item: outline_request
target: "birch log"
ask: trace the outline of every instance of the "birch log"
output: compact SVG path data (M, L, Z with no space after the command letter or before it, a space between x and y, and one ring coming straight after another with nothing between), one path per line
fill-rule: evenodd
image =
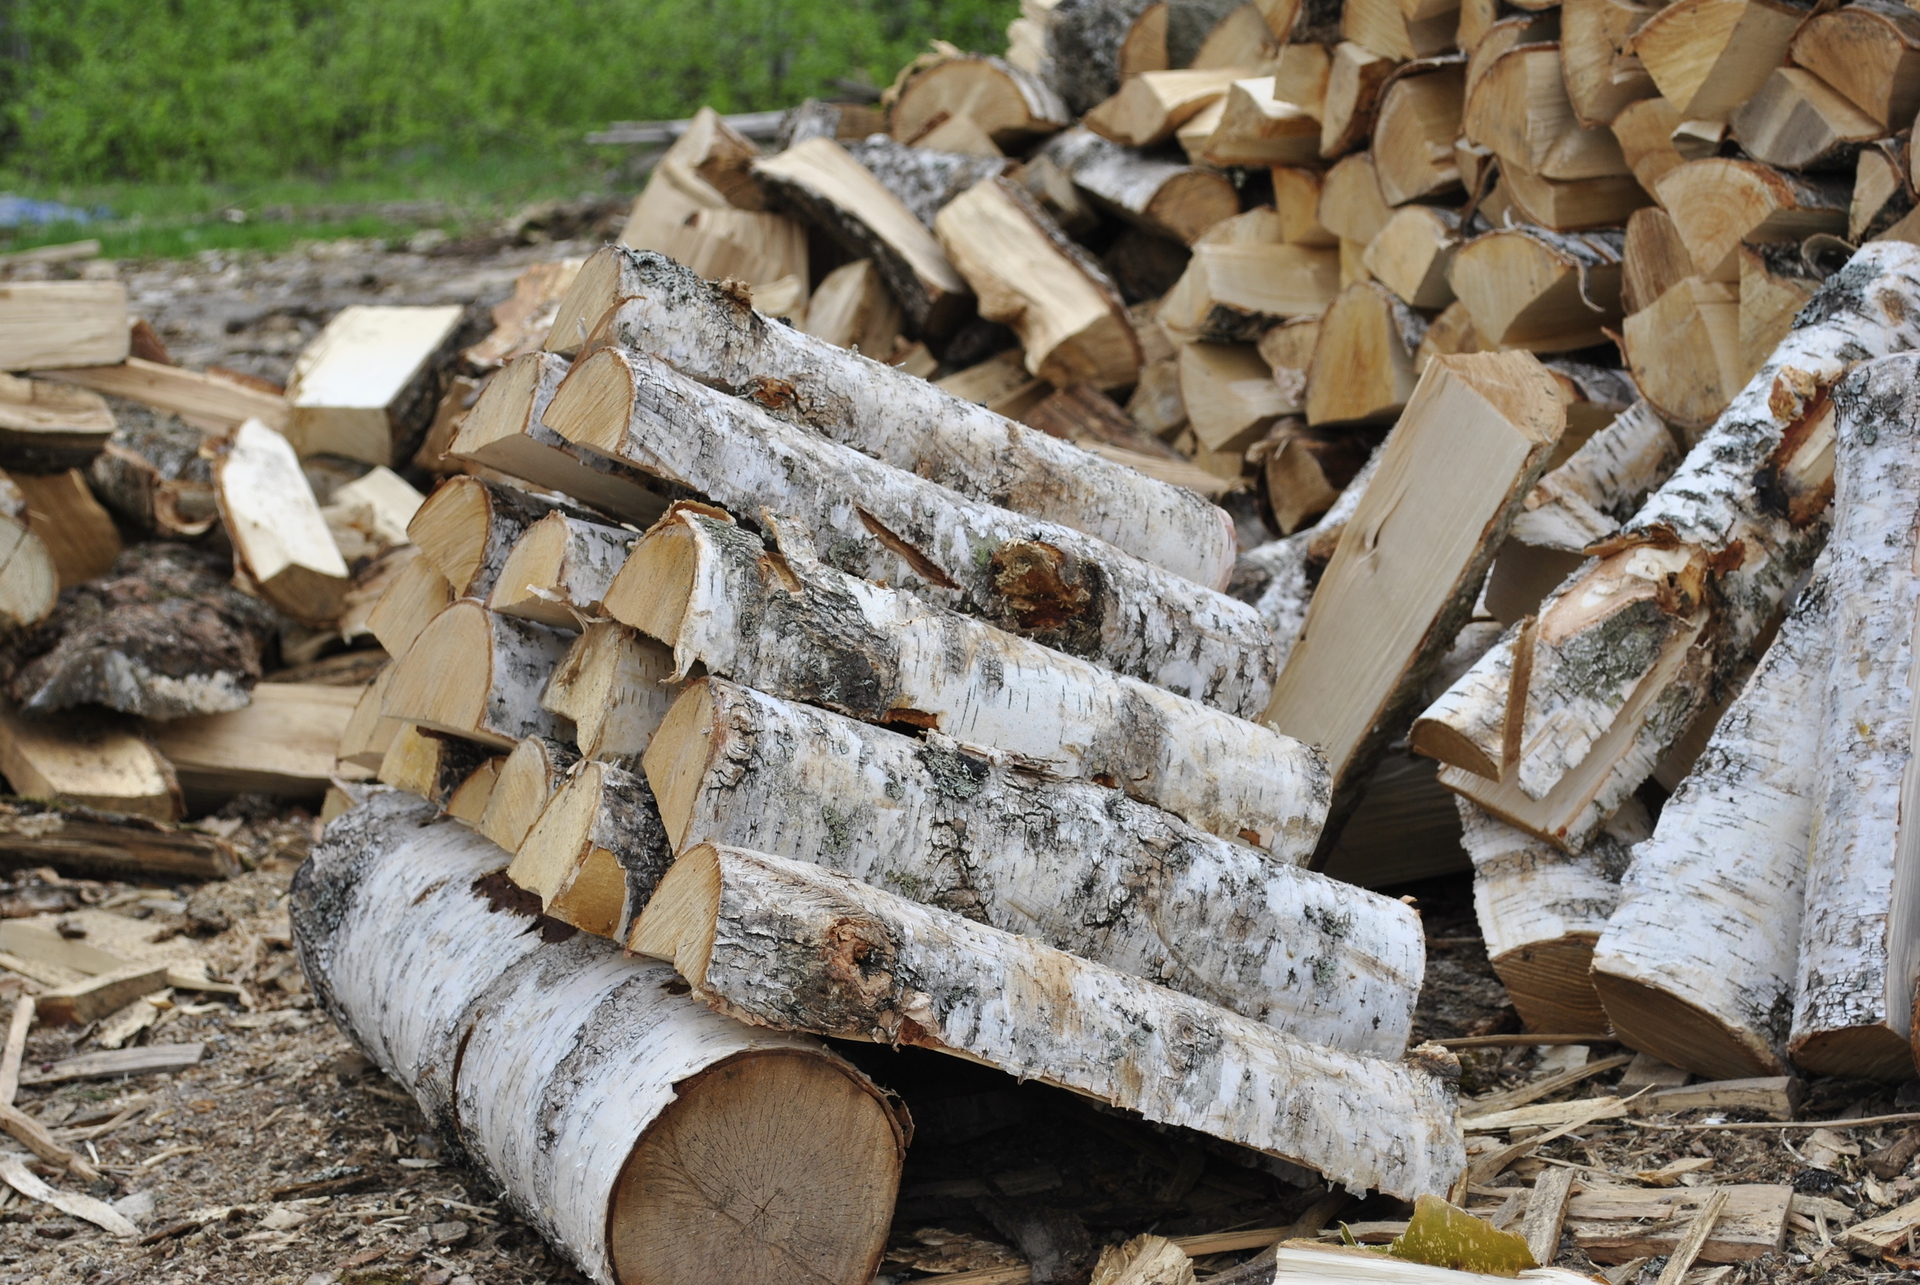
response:
M1595 946L1619 900L1621 875L1628 862L1628 843L1613 833L1601 832L1585 853L1570 856L1495 819L1465 799L1458 799L1464 845L1475 867L1474 892L1476 914L1491 962L1529 1031L1603 1034L1608 1020L1588 974Z
M636 952L672 960L698 996L722 1012L759 1025L948 1051L1135 1111L1151 1122L1184 1126L1315 1169L1356 1194L1374 1188L1402 1198L1445 1192L1466 1163L1450 1087L1423 1059L1401 1064L1318 1048L1238 1015L944 910L924 906L814 865L704 844L683 854L661 883L629 942Z
M798 528L841 570L901 587L934 602L984 617L1010 631L1243 716L1260 713L1272 685L1271 637L1252 611L1241 604L1074 531L973 501L787 423L748 401L716 392L645 356L604 349L577 361L548 408L547 421L566 438L669 477L750 518L769 511Z
M1589 545L1612 536L1640 507L1648 493L1666 480L1681 459L1673 435L1644 401L1637 401L1578 447L1565 461L1545 475L1526 497L1510 532L1511 538L1531 546L1579 552Z
M794 418L828 437L974 499L1068 526L1207 587L1223 586L1235 552L1232 523L1220 509L1189 491L1147 478L1125 466L1109 463L948 392L913 375L848 352L757 314L719 286L701 280L663 256L610 247L591 258L562 308L578 333L564 337L577 348L609 309L617 309L603 333L614 342L664 361L690 377L721 388L749 392L763 386L780 395ZM561 325L555 324L553 345L562 344Z
M1622 883L1622 897L1593 954L1592 977L1613 1028L1631 1046L1713 1080L1788 1074L1784 1051L1793 1003L1817 756L1807 751L1822 734L1822 693L1833 652L1834 599L1824 574L1816 575L1678 791L1666 802L1652 838L1636 847Z
M646 903L673 856L651 791L642 777L606 763L585 762L570 772L519 845L506 875L519 888L540 898L545 915L597 936L624 939L632 918Z
M641 541L607 597L610 614L672 647L680 676L702 663L711 672L790 700L810 701L867 721L900 723L941 731L962 744L1001 751L1030 768L1109 784L1219 836L1244 839L1298 865L1316 841L1328 804L1325 763L1315 751L1276 732L926 604L908 594L838 573L792 542L768 551L759 537L707 512L681 505Z
M675 851L701 843L740 847L825 865L892 892L973 918L1238 1012L1309 1042L1360 1054L1395 1058L1404 1052L1425 964L1419 918L1402 903L1287 865L1085 781L1056 781L962 750L935 732L924 741L712 678L689 685L644 760Z
M578 631L583 620L597 613L601 599L636 536L633 531L575 518L556 511L528 527L507 555L487 602L489 610L556 628Z
M1821 287L1770 359L1633 520L1542 605L1526 665L1512 667L1512 649L1496 649L1421 718L1432 730L1423 740L1460 773L1483 775L1555 814L1550 830L1574 848L1643 778L1626 758L1658 760L1708 702L1714 683L1735 669L1822 544L1831 484L1831 404L1827 392L1855 363L1920 343L1920 247L1885 242L1868 245ZM1511 760L1484 752L1513 726L1517 751ZM1700 664L1681 660L1705 632ZM1502 662L1510 666L1505 683L1489 671Z
M541 625L502 616L469 599L458 601L433 620L399 661L386 687L382 708L384 715L509 751L526 736L555 736L561 733L556 716L540 705L540 695L568 649L568 636Z
M407 528L409 536L420 547L423 557L447 580L454 598L484 598L491 592L513 546L531 526L556 510L581 519L588 515L562 506L556 500L470 476L451 476L440 483L417 510Z
M1920 912L1920 760L1914 751L1916 610L1920 610L1920 354L1902 354L1859 366L1835 391L1833 534L1828 552L1834 602L1834 643L1817 756L1796 999L1790 1038L1791 1057L1804 1071L1905 1081L1915 1074L1910 1036Z
M567 743L551 738L527 737L507 757L496 778L494 787L476 830L506 852L515 853L552 796L561 788L567 773L579 760L579 754Z
M508 1203L592 1280L604 1284L796 1278L859 1285L871 1279L883 1253L904 1147L902 1125L872 1082L814 1041L752 1029L718 1017L676 989L670 968L623 958L615 945L583 934L549 944L528 922L489 899L503 856L493 845L403 795L389 794L341 816L296 876L292 907L297 955L323 1007L347 1035L416 1098L428 1118L504 1191Z
M1202 167L1184 165L1111 142L1078 125L1051 139L1038 154L1067 174L1076 187L1113 215L1154 235L1194 244L1207 229L1239 213L1239 201L1231 180L1221 172Z
M672 702L677 684L671 682L675 664L668 649L612 621L595 620L582 631L548 681L540 702L545 709L573 722L575 743L583 757L634 768Z

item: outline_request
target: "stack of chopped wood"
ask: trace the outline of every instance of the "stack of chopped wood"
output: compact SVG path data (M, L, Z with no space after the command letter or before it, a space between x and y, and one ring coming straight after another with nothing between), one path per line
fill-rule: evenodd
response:
M346 864L432 842L466 854L458 895L491 871L549 921L673 963L699 1002L758 1027L944 1050L1311 1168L1356 1191L1444 1193L1465 1163L1440 1050L1405 1055L1425 960L1417 915L1402 902L1308 870L1332 795L1325 755L1256 721L1274 697L1272 636L1253 608L1219 591L1234 563L1231 519L1202 496L1094 455L750 308L737 285L709 283L662 255L612 246L588 260L559 301L545 349L516 356L491 380L448 440L445 478L408 524L418 551L370 611L367 624L395 659L366 691L340 744L341 758L430 803L478 837L417 838L417 810L355 811L335 841ZM330 933L405 935L418 912L384 892L356 901L367 921L310 928L309 964L373 1054L422 1093L488 1094L474 1056L391 1044L426 1003L449 1032L480 1019L477 1000L435 992L437 975L319 941ZM1525 354L1450 358L1434 367L1432 424L1467 413L1514 477L1487 503L1516 511L1563 419L1550 377ZM571 1041L519 1044L527 1075L559 1075ZM599 1222L552 1232L591 1271L606 1235ZM499 1161L503 1184L532 1209L552 1203L540 1177ZM611 1169L594 1172L586 1206L622 1218ZM779 1089L802 1120L812 1093L843 1094L835 1077ZM476 1155L529 1146L531 1135L493 1138L460 1118ZM554 1003L600 1004L545 963ZM481 906L474 931L528 946ZM638 1165L648 1122L622 1134Z

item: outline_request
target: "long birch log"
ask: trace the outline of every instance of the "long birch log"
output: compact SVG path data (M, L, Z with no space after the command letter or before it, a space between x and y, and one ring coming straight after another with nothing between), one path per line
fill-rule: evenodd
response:
M403 795L388 794L341 816L298 873L292 895L296 950L320 1003L345 1033L416 1098L428 1119L504 1191L509 1204L585 1274L601 1284L794 1278L859 1285L872 1277L884 1248L904 1147L900 1122L872 1082L815 1041L744 1027L677 993L671 969L622 957L615 945L583 934L556 943L491 898L503 856L492 844Z
M1251 609L1073 530L973 501L789 423L743 399L717 392L645 356L606 348L578 360L549 405L546 422L569 439L669 477L754 520L769 511L800 529L837 567L992 621L1009 631L1242 716L1258 715L1269 695L1272 677L1271 636Z
M659 358L692 378L733 392L776 392L799 422L843 444L975 499L1070 527L1205 586L1222 587L1236 553L1231 521L1221 510L1195 494L1094 456L946 391L916 376L839 348L754 312L722 287L704 282L663 256L609 247L587 262L563 306L549 346L571 354L613 313L602 334L614 343Z
M1914 743L1916 611L1920 611L1920 355L1908 353L1861 365L1834 392L1834 528L1828 552L1834 602L1833 649L1818 750L1796 997L1789 1046L1796 1065L1816 1073L1904 1080L1914 1076L1915 1061L1908 1044L1914 1000L1915 937L1920 925L1920 766Z
M1628 863L1632 831L1616 822L1625 835L1603 830L1584 853L1572 856L1497 820L1464 798L1457 800L1463 828L1462 843L1475 867L1474 892L1476 914L1491 963L1529 1030L1578 1033L1607 1031L1606 1016L1588 973L1596 944L1618 902L1620 878Z
M649 748L644 763L675 851L701 843L746 848L821 864L912 899L945 908L1238 1012L1309 1042L1360 1054L1398 1058L1404 1051L1425 962L1419 918L1401 902L1279 862L1086 781L1056 781L962 750L936 732L924 741L710 677L689 686Z
M1817 573L1693 768L1663 809L1652 838L1636 847L1621 886L1621 900L1593 953L1592 977L1611 1024L1628 1045L1714 1080L1788 1074L1784 1051L1793 1001L1817 756L1808 752L1822 732L1822 694L1833 650L1834 598L1825 575Z
M1831 387L1857 362L1920 344L1920 247L1885 242L1869 245L1824 284L1767 363L1634 519L1542 605L1524 664L1515 665L1512 647L1496 648L1422 718L1421 744L1463 774L1477 774L1557 814L1543 829L1576 848L1645 776L1626 759L1657 761L1708 703L1715 681L1730 675L1821 546L1831 482ZM1679 660L1705 634L1701 664ZM1471 787L1483 803L1491 791Z
M384 692L383 715L510 751L525 737L561 735L557 717L539 704L542 690L568 650L569 636L544 626L491 612L478 602L463 598L436 617L397 664Z
M1297 865L1311 853L1327 808L1326 765L1315 751L1278 733L874 584L835 571L793 542L769 551L759 537L718 516L683 505L640 541L605 600L609 614L672 647L680 676L696 666L786 699L814 702L867 721L900 723L941 731L962 744L1003 752L1035 770L1106 783L1219 836L1243 839Z
M1442 1193L1466 1162L1449 1086L1425 1057L1406 1063L1358 1057L1311 1045L1227 1011L947 911L928 907L808 863L706 844L683 853L657 889L628 943L637 953L672 959L696 995L724 1013L755 1024L948 1051L1138 1112L1149 1121L1187 1127L1312 1168L1356 1193L1375 1188L1403 1198Z

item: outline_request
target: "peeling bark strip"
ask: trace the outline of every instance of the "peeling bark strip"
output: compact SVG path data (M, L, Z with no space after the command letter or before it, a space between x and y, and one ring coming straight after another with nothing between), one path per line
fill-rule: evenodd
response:
M1655 762L1708 702L1714 681L1730 675L1823 543L1832 473L1830 389L1855 363L1920 344L1920 247L1883 241L1865 247L1813 297L1769 360L1644 508L1545 604L1540 613L1521 729L1521 752L1511 783L1523 797L1541 803L1609 773L1609 764L1589 762L1616 722L1630 723L1609 753L1624 754L1648 730ZM1451 734L1422 738L1444 754L1446 744L1479 744L1488 728L1505 726L1509 687L1488 682L1477 666L1422 721L1444 722ZM1706 627L1709 665L1675 664L1674 652L1692 646L1697 627ZM1607 784L1598 812L1625 797L1639 780L1619 778ZM1576 848L1598 819L1590 816L1562 839ZM1450 764L1464 772L1485 774L1486 762L1471 755ZM1464 700L1466 686L1479 690L1484 699Z
M1809 1072L1905 1080L1915 1073L1909 1046L1920 910L1920 757L1915 752L1915 635L1920 607L1920 355L1908 353L1862 365L1834 391L1834 527L1829 556L1834 604L1834 643L1818 752L1795 1009L1789 1047L1794 1062Z
M1834 606L1831 586L1822 574L1811 583L1686 779L1664 807L1653 837L1636 848L1622 884L1622 898L1595 950L1591 973L1612 1027L1633 1047L1709 1078L1728 1079L1788 1073L1784 1049L1792 1009L1817 756L1809 752L1823 728L1822 697L1832 654Z
M613 246L602 250L584 268L568 302L579 333L563 335L556 323L552 347L572 352L613 308L617 308L603 334L618 345L653 356L700 382L751 395L761 388L800 423L847 446L979 501L1067 526L1209 588L1223 586L1236 552L1232 524L1222 510L1187 489L1151 479L948 393L925 380L834 346L754 312L719 286L703 281L665 256Z
M1404 1052L1425 963L1419 918L1401 902L1272 859L1086 781L1055 781L962 751L936 732L923 741L815 708L798 706L716 678L690 687L645 758L675 850L702 843L745 848L817 863L893 892L1021 935L1227 1008L1310 1042L1369 1056L1398 1057Z
M1532 546L1580 552L1592 543L1610 537L1640 507L1648 493L1667 479L1681 459L1674 437L1645 401L1636 401L1584 443L1558 467L1545 475L1527 496L1510 532L1512 539Z
M1114 670L1249 718L1263 710L1272 681L1271 635L1248 607L1072 530L978 503L778 419L747 401L719 393L646 356L605 349L577 361L549 407L546 421L564 436L682 483L754 521L768 514L794 524L832 565L851 574L892 584Z
M1598 1032L1608 1030L1606 1016L1588 973L1595 946L1619 900L1619 879L1627 864L1629 844L1638 837L1617 820L1584 853L1570 856L1495 819L1465 799L1458 799L1465 848L1475 867L1475 909L1490 959L1527 1027L1535 1031Z
M428 1118L504 1190L507 1202L596 1283L783 1279L859 1283L870 1280L883 1251L904 1149L899 1123L869 1080L814 1041L744 1027L679 994L671 969L624 958L614 944L583 935L548 945L532 924L486 895L499 881L499 849L455 823L431 823L431 807L391 793L342 815L294 879L292 914L299 960L325 1010L349 1037L417 1099Z
M721 1012L761 1025L948 1051L1135 1111L1150 1121L1187 1127L1313 1168L1357 1194L1373 1188L1404 1198L1445 1192L1466 1163L1450 1085L1429 1065L1357 1057L1308 1044L1238 1015L997 929L902 898L815 865L704 844L680 856L637 925L630 948L673 961L698 995Z
M1328 804L1326 768L1317 752L1279 733L921 602L910 595L836 572L799 547L766 550L758 537L706 512L680 506L639 543L605 600L612 616L672 646L680 675L703 663L709 671L787 699L813 702L871 722L898 722L941 731L962 744L1002 751L1032 769L1109 784L1218 836L1244 839L1296 864L1305 862L1316 841Z

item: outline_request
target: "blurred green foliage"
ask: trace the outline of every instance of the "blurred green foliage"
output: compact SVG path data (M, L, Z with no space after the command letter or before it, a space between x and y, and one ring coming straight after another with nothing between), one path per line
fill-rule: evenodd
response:
M0 170L32 184L229 181L293 174L339 176L401 162L469 161L487 151L580 153L580 135L613 120L679 118L706 102L724 112L773 108L831 93L832 78L863 76L882 85L934 36L976 50L999 51L1016 0L372 0L0 0Z

